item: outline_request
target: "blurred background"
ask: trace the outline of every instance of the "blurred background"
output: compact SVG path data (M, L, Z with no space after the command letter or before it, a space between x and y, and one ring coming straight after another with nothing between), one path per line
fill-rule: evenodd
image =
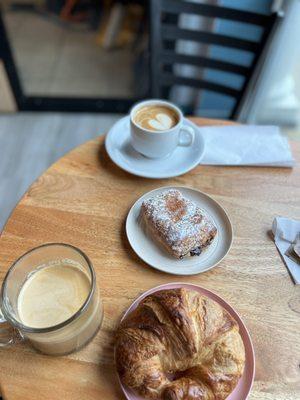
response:
M0 232L13 207L31 183L50 165L67 151L89 139L104 133L138 100L151 97L167 98L179 105L186 114L210 118L230 119L246 123L280 125L284 133L298 141L300 137L300 0L191 0L187 1L171 0L2 0L0 11Z

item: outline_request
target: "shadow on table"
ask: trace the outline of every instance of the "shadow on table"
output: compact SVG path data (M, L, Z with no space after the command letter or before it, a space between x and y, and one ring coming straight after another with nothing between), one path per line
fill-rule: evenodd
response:
M267 231L266 230L266 235L274 244L274 235L271 229Z
M115 368L115 365L111 366L112 365L101 365L99 369L100 375L101 373L102 378L105 378L105 382L107 382L110 388L113 392L114 398L119 399L125 399L120 385L118 379L117 372Z
M121 244L123 248L126 252L131 261L136 262L142 263L143 265L148 267L148 265L138 257L139 256L135 253L130 244L126 234L126 221L127 215L122 224L122 226L120 234Z
M159 275L164 274L164 272L156 270L143 261L134 251L131 246L128 240L126 233L126 217L122 223L122 227L120 233L121 244L123 248L126 252L128 257L133 263L137 264L141 267L148 269L152 273Z
M115 177L123 179L126 178L131 180L135 180L137 184L140 182L144 182L150 180L147 178L139 177L131 174L117 166L110 158L106 151L104 141L102 144L101 142L98 152L98 161L101 167L103 168Z

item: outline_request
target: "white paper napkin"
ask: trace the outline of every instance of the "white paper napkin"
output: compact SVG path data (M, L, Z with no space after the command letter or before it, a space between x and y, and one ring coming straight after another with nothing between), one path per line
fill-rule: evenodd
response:
M232 166L236 165L251 166L267 166L292 167L295 162L292 156L287 138L281 134L279 128L275 126L236 125L238 126L225 126L201 127L200 129L205 141L205 152L200 164L215 165L223 165Z
M294 240L296 236L300 231L300 221L281 217L276 217L273 222L272 229L274 236L275 243L279 251L283 258L288 269L294 280L295 284L300 284L300 266L295 262L285 255L285 253L288 248Z

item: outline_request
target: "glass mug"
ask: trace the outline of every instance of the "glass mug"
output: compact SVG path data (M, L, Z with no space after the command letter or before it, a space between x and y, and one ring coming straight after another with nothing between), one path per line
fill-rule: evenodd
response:
M99 297L95 273L92 264L86 255L80 250L72 245L60 243L48 243L35 248L29 251L16 260L7 272L2 285L0 300L0 346L5 346L13 344L18 341L26 339L31 343L33 347L43 353L53 355L61 355L70 353L79 349L89 342L96 334L101 325L103 317L103 312L102 303ZM41 270L45 267L57 266L58 265L68 266L79 268L85 275L88 279L89 291L87 298L79 309L70 317L66 320L53 326L37 328L24 325L19 315L18 302L20 292L25 282L36 272Z

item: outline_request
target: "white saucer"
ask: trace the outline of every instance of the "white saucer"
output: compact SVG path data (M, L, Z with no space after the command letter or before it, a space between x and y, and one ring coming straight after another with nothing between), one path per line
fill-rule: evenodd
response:
M211 197L204 193L192 188L177 186L171 186L169 187L162 187L148 192L138 199L129 211L126 222L126 232L130 245L139 257L148 264L157 269L171 274L180 275L194 275L209 270L218 264L227 254L231 246L233 238L233 232L231 222L224 209L214 200ZM207 212L212 218L217 228L218 232L210 246L202 252L200 256L188 257L180 260L174 258L170 255L146 233L139 218L141 205L143 201L164 191L176 188L186 197L190 199Z
M204 140L198 127L186 118L185 123L195 129L195 139L193 145L188 147L182 147L178 146L170 156L162 159L149 159L134 150L130 142L130 123L129 116L126 116L115 123L108 133L105 140L106 150L112 160L121 168L135 175L150 178L168 178L181 175L192 169L199 164L204 152Z

